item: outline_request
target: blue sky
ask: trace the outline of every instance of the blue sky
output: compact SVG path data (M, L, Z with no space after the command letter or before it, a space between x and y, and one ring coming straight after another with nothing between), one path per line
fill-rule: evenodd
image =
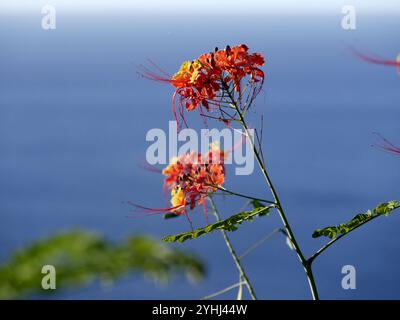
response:
M335 0L328 1L314 0L306 0L302 1L294 0L220 0L216 1L212 0L148 0L144 1L128 0L31 0L2 0L0 4L0 13L14 13L30 11L32 12L36 11L44 5L48 4L60 7L63 11L100 13L115 12L127 14L160 13L223 13L250 13L255 12L260 13L283 14L307 14L324 13L339 14L343 5L351 5L355 6L359 13L367 14L400 14L400 6L398 0Z

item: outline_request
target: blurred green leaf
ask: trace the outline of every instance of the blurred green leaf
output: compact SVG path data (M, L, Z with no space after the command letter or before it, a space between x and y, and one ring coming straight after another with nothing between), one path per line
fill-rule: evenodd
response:
M315 230L312 236L315 238L323 236L328 237L332 239L339 235L343 235L362 225L379 216L383 215L387 216L394 210L400 207L400 201L390 201L388 202L379 204L376 208L372 210L368 210L367 212L358 214L349 221L349 222L335 226L329 226L325 228Z
M205 227L196 229L188 232L173 235L165 236L162 240L166 242L183 242L190 239L194 239L199 237L205 234L218 230L236 231L239 225L244 221L251 221L255 215L263 216L268 214L271 206L261 206L263 207L258 207L250 211L244 211L236 214L224 220L219 221L213 224L210 224Z
M38 241L12 255L8 261L0 266L0 298L5 299L20 297L25 294L37 292L52 292L53 290L42 290L41 281L44 276L41 272L43 265L53 265L56 269L56 277L57 289L84 284L95 279L99 279L105 282L111 282L118 277L131 271L136 271L153 280L165 282L175 273L183 273L191 279L198 280L204 276L204 267L201 261L195 256L176 249L169 248L165 245L147 236L132 236L119 243L113 243L108 241L96 234L83 231L71 231Z

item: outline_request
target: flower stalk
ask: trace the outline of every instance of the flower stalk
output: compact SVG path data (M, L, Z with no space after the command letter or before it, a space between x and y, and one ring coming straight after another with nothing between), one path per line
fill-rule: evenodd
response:
M240 260L232 246L230 239L225 230L221 229L222 234L231 256L234 261L236 266L239 271L240 275L240 279L242 279L246 286L252 299L253 300L257 300L256 295L248 277L242 265ZM221 219L219 212L213 199L212 196L208 196L212 209L212 212L216 218L217 221L220 221Z
M171 191L172 210L177 214L186 213L187 205L191 210L197 205L202 205L205 210L203 199L208 196L217 221L221 220L215 204L210 195L218 190L228 194L267 203L276 208L284 227L282 231L290 241L303 267L308 280L313 299L318 300L318 294L310 262L305 257L297 241L285 214L278 195L267 171L261 146L261 141L257 133L258 151L245 119L247 113L256 97L261 91L264 81L264 72L259 68L266 62L260 53L250 53L247 46L243 44L233 47L227 46L221 50L217 48L212 52L206 53L191 61L184 61L179 70L171 77L165 78L145 69L144 76L149 79L169 83L175 87L172 103L174 117L179 126L179 117L186 126L187 122L184 117L184 111L190 112L196 109L203 119L208 118L220 121L229 127L234 123L238 123L244 130L272 196L272 201L259 199L227 190L221 185L224 181L224 168L223 163L212 164L211 170L208 166L200 167L192 166L192 158L187 161L183 158L173 163L162 172L167 175L166 182ZM256 299L255 293L225 230L221 229L223 236L230 253L240 273L240 277L245 283L252 298ZM216 151L224 155L221 149Z
M265 164L258 151L250 134L248 126L240 109L227 89L228 94L235 109L240 119L240 123L245 131L247 139L250 143L258 164L263 175L268 185L270 191L275 202L276 208L282 222L289 238L303 267L308 280L309 286L314 300L319 300L319 297L313 274L311 265L304 256L287 219L283 209L278 195L275 189L271 179L267 171Z

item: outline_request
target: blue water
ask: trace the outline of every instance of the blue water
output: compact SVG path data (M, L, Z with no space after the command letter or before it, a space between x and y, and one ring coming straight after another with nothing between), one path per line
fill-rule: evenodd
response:
M310 238L315 228L342 222L380 202L399 198L400 159L370 146L377 140L372 132L379 132L400 145L399 119L400 115L400 79L393 68L371 65L357 60L349 53L348 46L354 46L392 59L399 51L398 33L400 22L398 17L359 16L357 31L343 31L340 26L340 16L108 16L91 16L60 13L57 18L57 30L45 31L40 28L40 16L1 15L0 20L0 261L4 261L12 251L37 238L73 228L88 228L117 240L133 233L149 233L159 238L167 234L189 230L185 219L164 220L160 217L128 220L129 208L121 202L129 199L150 206L162 206L161 176L144 170L138 165L144 158L146 147L145 134L151 128L169 128L172 88L141 79L136 73L138 66L151 58L172 74L183 60L195 57L204 51L230 44L246 43L252 49L263 53L267 59L265 91L258 97L255 111L265 116L264 147L271 174L298 239L307 255L319 248L325 240ZM321 297L328 299L400 298L399 282L400 216L394 215L373 222L338 243L316 261L314 267ZM114 298L135 299L158 298L199 298L237 282L238 275L219 233L177 245L198 254L207 261L208 275L204 282L195 286L178 277L167 287L161 287L134 275L122 278L111 288L104 289L97 283L82 288L56 292L54 297L62 299L87 298ZM305 277L294 253L288 249L282 236L276 236L243 261L259 297L267 299L306 299L310 297ZM281 224L273 215L244 225L231 237L239 253ZM227 180L230 189L267 198L265 183L257 172L249 177L236 177L229 166ZM341 267L346 264L355 265L357 272L357 290L341 289ZM219 199L220 210L225 216L238 210L243 201L231 198ZM205 223L199 210L191 214L198 227ZM199 127L200 121L190 114L187 120L195 127ZM234 292L221 297L234 298Z

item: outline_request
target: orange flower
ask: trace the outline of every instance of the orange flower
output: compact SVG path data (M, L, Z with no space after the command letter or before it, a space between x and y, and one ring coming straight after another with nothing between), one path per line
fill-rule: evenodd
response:
M247 77L248 97L251 102L259 92L262 86L264 78L264 73L260 68L265 62L261 54L257 53L250 54L246 45L242 44L234 47L227 46L225 49L221 50L216 49L212 52L203 54L193 61L187 61L183 62L179 70L171 77L161 77L145 68L143 75L147 78L153 80L171 83L176 89L173 97L173 111L174 117L178 122L177 109L178 109L180 117L185 123L184 110L188 111L197 110L204 117L203 106L207 111L220 110L235 102L232 98L241 99L243 95L241 82ZM230 121L222 116L218 120ZM231 86L237 94L237 97L231 90ZM156 68L165 74L161 69L156 66Z
M219 186L223 185L225 172L224 165L224 161L225 153L217 146L212 144L209 153L204 155L194 152L185 154L172 160L170 164L162 172L166 177L164 183L171 191L171 203L173 207L181 206L171 210L178 214L186 213L186 205L189 205L191 210L197 205L204 205L204 200L208 193L215 192Z
M171 202L172 206L177 208L179 208L174 211L177 211L186 206L186 201L185 196L183 192L180 187L177 188L172 190L171 193Z
M184 214L187 215L187 206L191 210L201 204L205 210L205 205L204 201L207 195L216 191L224 183L225 173L224 163L225 159L225 152L221 150L218 144L212 143L209 150L206 154L194 152L184 154L178 157L172 158L170 163L161 171L164 176L165 174L164 185L170 191L171 197L171 206L164 208L152 208L146 207L130 202L128 203L138 209L133 211L147 212L149 215L172 212L178 215ZM153 167L151 171L157 171Z
M225 72L224 82L226 83L233 82L236 91L241 91L240 82L245 76L250 75L250 81L257 82L263 80L264 76L263 72L259 68L265 62L263 57L259 53L249 54L247 46L243 44L232 48L228 46L223 50L217 51L215 54L216 65Z

